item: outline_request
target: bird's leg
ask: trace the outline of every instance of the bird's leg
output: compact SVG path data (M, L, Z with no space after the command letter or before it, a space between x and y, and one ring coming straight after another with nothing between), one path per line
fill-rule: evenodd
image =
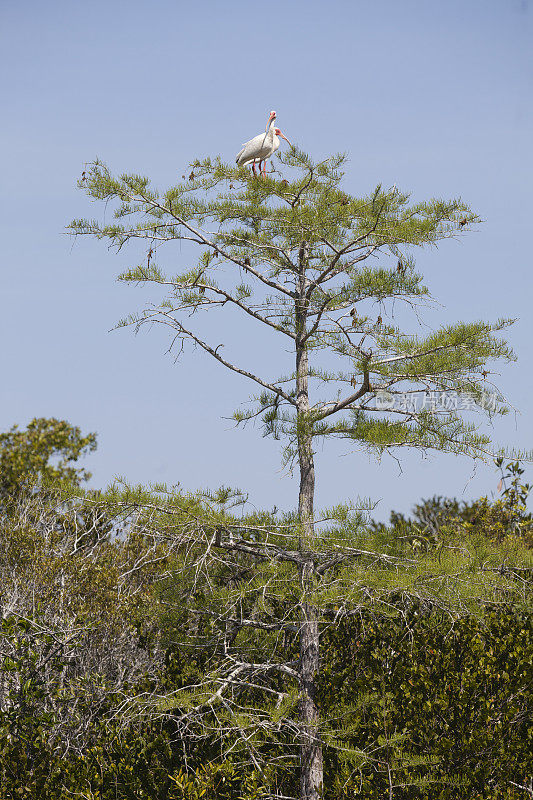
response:
M254 176L258 176L257 175L255 167L255 161L256 160L252 161L252 171Z
M259 175L263 174L262 173L262 160L259 160L258 167L259 165Z
M263 163L263 174L265 178L267 177L266 172L266 160L264 160Z

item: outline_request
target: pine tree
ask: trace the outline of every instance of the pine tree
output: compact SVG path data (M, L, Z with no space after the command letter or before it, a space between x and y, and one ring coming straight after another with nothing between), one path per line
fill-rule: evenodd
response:
M358 509L347 505L316 514L314 450L325 437L338 437L376 454L411 447L485 459L494 457L489 440L462 411L472 410L492 416L507 412L504 396L488 380L494 360L512 361L515 354L498 335L513 320L462 322L441 327L425 335L408 331L391 312L401 302L416 313L432 299L415 266L413 250L462 235L478 218L460 199L411 203L407 194L380 186L361 199L342 189L344 156L338 155L318 163L296 148L278 157L279 168L263 179L218 160L194 161L189 178L161 194L139 175L114 176L99 160L86 168L79 185L94 199L117 203L112 224L76 219L69 228L74 234L101 237L118 249L138 239L144 249L144 260L119 276L126 283L159 285L167 291L164 300L120 322L135 328L159 323L171 329L171 350L179 355L188 341L260 388L251 408L234 413L237 424L261 417L265 434L284 440L284 463L298 467L300 479L297 513L276 518L228 515L229 493L204 498L205 517L189 514L180 499L167 493L158 506L142 495L114 497L127 508L151 507L145 526L169 531L169 514L186 514L187 524L174 532L183 570L175 596L190 604L202 577L206 588L196 606L197 617L208 620L209 637L200 622L191 636L210 638L216 629L221 660L196 688L179 693L165 706L181 708L185 727L213 713L226 734L241 732L242 753L248 752L251 766L267 773L275 759L257 743L261 737L289 749L292 735L299 746L301 799L317 800L322 790L323 747L336 740L316 705L316 678L319 667L320 629L348 608L369 601L386 606L392 591L439 596L439 603L452 606L457 599L457 570L471 571L456 552L414 556L367 532ZM255 364L243 365L202 333L203 311L226 313L231 309L241 315L242 326L267 328L293 356L292 371L273 377L261 373L259 354ZM486 569L468 582L467 598L507 587L513 577L497 571L498 554L487 545L483 556ZM163 271L164 245L192 242L201 251L194 265L177 275ZM264 698L263 714L250 717L253 692ZM291 635L297 640L298 656L283 662L283 650L291 651ZM286 681L297 682L297 694L282 687ZM432 574L432 582L420 580L421 570Z

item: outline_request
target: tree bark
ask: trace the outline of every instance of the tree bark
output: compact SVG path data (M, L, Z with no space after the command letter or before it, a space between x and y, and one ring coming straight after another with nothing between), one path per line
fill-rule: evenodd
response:
M315 609L305 601L302 605L302 611L300 641L300 682L302 693L300 708L301 740L300 747L300 780L302 800L320 800L323 780L323 764L322 747L318 732L319 720L319 712L315 699L316 693L315 678L319 665L319 632Z
M300 710L300 780L302 800L319 800L322 792L323 774L323 761L321 741L318 734L319 712L316 702L315 677L319 668L319 631L316 611L306 598L314 583L314 567L312 558L304 558L309 551L308 545L314 536L314 504L315 476L309 413L308 378L309 374L307 344L305 340L307 328L306 270L309 246L304 241L300 247L299 262L299 287L295 303L296 327L297 434L300 475L299 504L299 519L301 527L300 550L303 557L300 573L302 595L300 633L300 657L299 672L301 693Z

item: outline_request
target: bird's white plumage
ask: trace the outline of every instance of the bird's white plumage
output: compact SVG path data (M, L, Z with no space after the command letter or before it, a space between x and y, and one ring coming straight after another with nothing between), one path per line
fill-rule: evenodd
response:
M236 163L240 166L252 165L252 172L256 176L256 162L258 162L259 168L259 175L266 178L266 160L279 148L280 144L278 136L284 139L292 146L291 142L286 137L279 128L275 127L276 112L271 110L265 132L258 135L244 144L242 150L236 155Z
M240 166L245 166L255 161L262 161L270 157L279 148L279 139L275 132L275 116L271 121L267 131L256 136L244 144L242 150L237 154L236 163Z

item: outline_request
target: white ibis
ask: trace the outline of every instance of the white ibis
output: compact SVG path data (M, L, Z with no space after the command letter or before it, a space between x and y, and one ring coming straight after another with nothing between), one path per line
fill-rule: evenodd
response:
M259 170L261 175L261 164L263 164L262 173L266 178L266 159L270 158L275 151L279 148L280 142L278 137L282 138L292 146L291 143L274 124L276 119L276 112L271 110L267 124L266 132L256 136L244 144L242 149L238 154L236 158L236 163L240 166L248 166L251 162L253 175L256 175L255 165L256 161L259 163Z

